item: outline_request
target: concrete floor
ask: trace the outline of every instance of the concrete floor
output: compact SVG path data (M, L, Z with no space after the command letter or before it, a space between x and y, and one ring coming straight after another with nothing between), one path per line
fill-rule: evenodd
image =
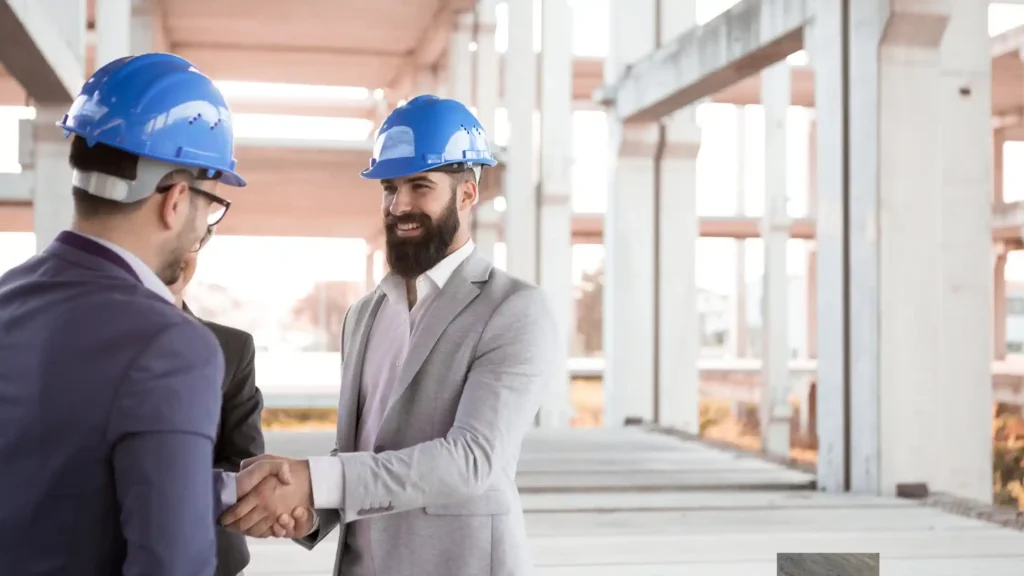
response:
M776 576L778 553L880 553L882 576L975 576L1024 573L1024 533L957 516L905 500L821 493L803 488L812 479L808 475L702 445L635 429L575 429L533 432L525 441L519 476L538 576ZM310 552L288 541L250 541L252 560L246 576L330 575L337 539L332 537ZM267 452L296 456L326 453L333 444L333 434L320 432L268 433Z

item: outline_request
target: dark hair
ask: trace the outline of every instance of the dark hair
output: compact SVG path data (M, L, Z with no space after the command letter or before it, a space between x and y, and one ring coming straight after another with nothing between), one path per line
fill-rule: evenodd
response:
M76 136L72 140L69 161L71 168L85 172L94 172L128 180L137 179L139 156L99 143L89 146L83 138ZM130 214L140 209L146 199L128 203L123 203L93 195L78 187L72 187L76 215L84 219ZM160 183L158 187L167 185L183 177L194 177L188 170L178 170L167 175Z

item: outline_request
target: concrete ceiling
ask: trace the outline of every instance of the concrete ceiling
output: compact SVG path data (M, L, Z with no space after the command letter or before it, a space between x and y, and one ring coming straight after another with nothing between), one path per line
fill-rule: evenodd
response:
M215 79L356 86L383 89L390 104L414 94L417 78L423 71L444 69L450 36L457 14L471 8L475 0L304 0L301 12L295 5L275 0L136 0L137 9L146 9L154 21L156 49L175 52L195 62L200 69ZM316 150L296 148L241 146L237 153L239 169L251 180L248 189L229 190L235 203L220 232L236 234L374 237L379 231L380 198L377 186L358 177L368 158L365 150ZM1024 107L1024 67L1018 54L1024 33L1018 30L994 38L992 99L994 114L1019 113ZM379 118L381 103L371 99L302 106L278 102L240 101L232 106L238 112ZM603 82L603 59L576 58L573 68L575 100L586 102ZM742 104L760 103L759 80L756 74L715 94L712 101ZM813 73L810 67L793 67L793 104L813 106ZM30 230L30 208L0 205L0 230ZM24 105L27 101L24 90L0 67L0 105ZM580 216L576 225L579 238L599 238L601 218ZM487 176L485 197L499 193L500 171ZM93 51L90 47L87 61L90 70ZM89 0L90 22L95 1Z

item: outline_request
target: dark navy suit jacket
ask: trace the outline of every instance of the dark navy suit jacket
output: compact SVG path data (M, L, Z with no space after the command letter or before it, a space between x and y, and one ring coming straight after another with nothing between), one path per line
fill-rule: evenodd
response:
M215 559L216 476L210 472L220 409L224 359L216 340L209 330L146 287L126 266L59 242L0 277L0 574L93 576L124 575L213 576Z

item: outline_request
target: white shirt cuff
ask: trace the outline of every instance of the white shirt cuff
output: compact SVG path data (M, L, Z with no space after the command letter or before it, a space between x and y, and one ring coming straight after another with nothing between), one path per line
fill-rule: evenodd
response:
M334 456L309 458L309 466L313 496L314 509L332 509L337 510L342 508L343 484L342 467L340 459Z
M215 482L220 484L217 487L221 504L221 509L224 510L237 503L237 484L236 473L217 470L215 470Z

